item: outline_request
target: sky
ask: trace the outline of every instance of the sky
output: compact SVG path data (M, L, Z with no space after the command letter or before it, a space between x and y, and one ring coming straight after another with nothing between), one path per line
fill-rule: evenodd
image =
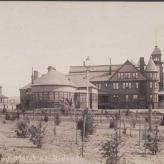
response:
M19 96L19 89L31 81L31 76L32 68L39 71L39 74L47 73L47 66L53 66L60 72L67 74L69 70L69 65L81 65L87 56L91 58L90 64L99 65L104 65L109 64L111 58L112 64L119 64L124 63L127 59L132 60L137 63L140 57L145 57L146 64L156 44L156 42L163 53L164 51L164 2L70 2L55 2L49 1L31 2L33 1L22 2L0 1L0 75L1 77L0 84L3 88L3 94L7 96Z

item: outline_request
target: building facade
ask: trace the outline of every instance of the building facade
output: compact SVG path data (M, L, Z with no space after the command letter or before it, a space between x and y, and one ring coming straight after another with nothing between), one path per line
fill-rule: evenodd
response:
M63 108L71 106L73 108L82 108L82 109L86 108L86 80L84 79L79 79L78 81L71 77L72 76L65 75L57 71L54 67L50 66L48 68L48 72L40 77L38 77L38 73L39 72L35 71L34 72L31 79L31 83L27 84L27 85L20 89L20 103L21 107L28 110L28 109L49 108L56 108L61 107ZM89 82L88 84L89 98L89 108L92 109L97 109L98 105L96 100L97 94L97 87Z
M159 94L164 92L162 92L163 88L163 68L161 58L162 55L160 50L156 45L150 57L148 64L146 65L143 57L140 58L138 65L134 64L128 60L121 65L98 65L90 66L89 72L90 78L90 82L98 87L98 109L112 109L131 108L129 109L138 108L148 108L149 105L152 104L153 108L159 108L159 97L164 100L164 95ZM81 66L70 66L69 75L77 78L85 76L85 65Z

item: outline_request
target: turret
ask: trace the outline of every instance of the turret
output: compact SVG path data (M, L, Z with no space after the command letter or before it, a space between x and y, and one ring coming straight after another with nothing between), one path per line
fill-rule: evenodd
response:
M155 46L155 47L151 55L154 62L158 70L159 82L159 89L162 90L163 86L163 65L162 67L163 62L161 60L161 55L162 57L161 50L157 47L159 46Z
M152 58L152 56L151 56L145 70L145 74L147 78L146 86L147 94L146 92L147 101L147 105L148 107L151 103L153 107L153 108L157 108L158 106L158 98L159 84L158 86L159 79L158 74L158 70Z

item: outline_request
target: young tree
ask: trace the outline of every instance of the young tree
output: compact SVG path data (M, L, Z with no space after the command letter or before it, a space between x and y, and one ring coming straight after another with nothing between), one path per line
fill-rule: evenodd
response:
M37 126L33 125L29 128L30 140L33 144L37 146L37 148L41 148L43 144L43 139L45 135L46 127L44 127L42 126L42 122L39 122L39 124Z
M115 132L114 133L112 139L110 141L106 141L103 145L102 143L102 146L100 150L103 152L101 153L104 158L106 158L106 164L117 164L121 158L121 156L119 154L119 150L121 142L120 140L119 142L119 138L117 129L113 131Z

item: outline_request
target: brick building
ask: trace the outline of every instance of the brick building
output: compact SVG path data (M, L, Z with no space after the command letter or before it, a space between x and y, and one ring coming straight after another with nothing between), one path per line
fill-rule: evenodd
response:
M159 95L160 99L164 99L163 85L163 68L161 58L162 55L160 50L156 45L151 55L147 65L146 65L143 57L140 58L138 65L134 64L128 60L121 65L94 65L90 66L89 70L90 82L98 87L98 108L102 109L119 108L147 108L151 102L153 108L159 108ZM86 66L85 65L81 66L70 66L69 74L72 78L77 79L84 77L86 73Z

